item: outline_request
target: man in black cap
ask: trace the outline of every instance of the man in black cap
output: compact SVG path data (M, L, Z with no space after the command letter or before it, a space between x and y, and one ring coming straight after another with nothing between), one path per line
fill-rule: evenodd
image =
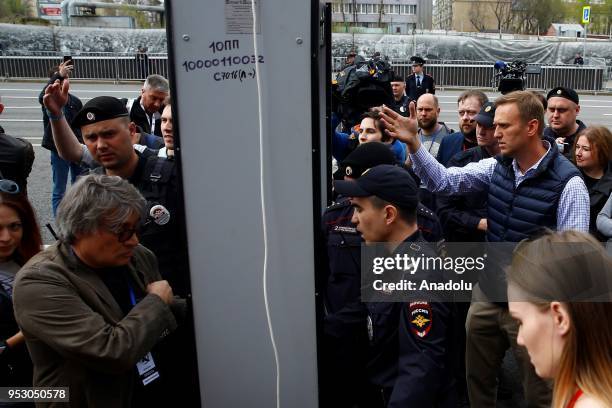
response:
M376 407L403 407L407 406L430 407L456 407L456 397L452 375L452 354L454 309L452 305L439 302L422 301L418 302L378 302L366 303L368 344L367 351L368 389L370 398L359 406ZM336 188L340 194L350 197L354 212L352 220L366 244L387 243L386 252L391 256L402 253L408 256L436 256L435 252L428 248L417 226L417 186L412 177L402 168L390 165L379 165L366 170L357 180L336 181Z
M413 56L410 60L412 68L413 74L412 74L406 78L406 94L410 101L417 101L420 96L426 93L430 93L435 94L435 82L433 78L423 72L423 67L425 63L424 59L418 56Z
M476 192L458 196L437 196L437 212L443 225L443 229L447 242L484 242L487 228L487 192ZM500 152L498 141L494 136L495 130L494 122L495 106L494 102L486 102L480 111L474 118L477 125L476 132L477 146L458 153L448 162L448 167L463 167L469 163L476 162L486 158L497 156Z
M366 319L365 310L360 302L361 245L363 241L351 219L354 211L348 197L340 197L338 202L327 208L323 216L322 230L327 247L326 269L318 275L321 280L321 291L326 313L324 324L324 366L321 393L325 402L323 405L336 407L351 406L364 396L360 393L363 389L365 364L362 352L367 341L363 330ZM343 160L338 171L346 181L357 179L368 169L381 164L395 165L394 155L386 144L378 142L361 144ZM442 240L440 223L434 213L419 203L417 210L417 225L426 240L439 246Z
M544 132L544 136L550 138L555 139L560 150L564 156L572 161L574 156L573 147L576 135L582 131L586 126L583 122L577 119L580 109L578 94L573 89L564 87L558 87L551 90L547 96L547 116L549 127L545 128Z
M85 147L80 144L63 114L63 107L68 99L69 81L66 77L62 83L58 80L47 87L43 100L51 125L54 141L61 157L67 160L80 161L92 167L97 164L100 165L91 172L122 177L135 186L147 201L147 219L138 232L139 241L156 255L159 265L159 273L170 283L174 293L182 297L188 296L188 269L184 232L180 222L176 165L174 161L155 156L144 156L133 148L132 142L137 126L131 121L125 104L119 99L108 96L96 97L87 102L72 121L72 126L80 127ZM189 323L169 337L160 354L160 364L167 389L181 388L189 401L199 401L196 382L197 378L193 357L195 350ZM166 366L165 377L162 371Z

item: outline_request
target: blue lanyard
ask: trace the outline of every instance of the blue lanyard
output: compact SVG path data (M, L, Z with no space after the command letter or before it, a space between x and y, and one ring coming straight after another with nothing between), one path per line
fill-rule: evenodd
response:
M129 290L130 302L132 306L132 307L136 305L136 299L134 291L131 285L128 280L127 284Z

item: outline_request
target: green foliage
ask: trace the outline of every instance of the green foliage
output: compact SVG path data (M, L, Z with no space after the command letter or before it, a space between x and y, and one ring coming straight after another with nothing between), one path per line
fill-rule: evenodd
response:
M121 7L121 15L129 16L133 18L135 22L136 28L148 29L155 28L164 28L160 23L152 24L149 20L146 12L136 10L125 7Z
M588 33L597 34L609 34L612 23L612 1L608 0L602 4L591 4L591 21L588 26ZM582 24L582 10L584 6L588 6L591 2L584 0L580 0L575 3L566 3L564 9L563 22L568 22Z
M524 33L532 34L543 33L550 27L551 23L561 21L564 15L564 2L561 0L518 0L514 7L517 25L517 31Z
M3 22L14 23L18 23L22 19L27 18L27 8L25 4L20 0L0 0L0 21Z

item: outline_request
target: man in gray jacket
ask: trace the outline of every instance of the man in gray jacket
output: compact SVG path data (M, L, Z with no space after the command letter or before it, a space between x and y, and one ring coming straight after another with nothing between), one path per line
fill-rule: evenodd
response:
M175 298L168 282L161 280L154 255L140 244L136 232L146 202L138 191L126 181L116 176L90 175L80 179L67 193L58 209L57 222L60 241L31 259L19 273L14 285L14 307L16 319L24 334L34 365L33 386L38 387L69 387L70 397L69 407L133 407L134 395L144 396L159 383L159 368L151 351L155 345L177 327L177 319L184 311L185 303ZM39 406L58 406L54 401Z

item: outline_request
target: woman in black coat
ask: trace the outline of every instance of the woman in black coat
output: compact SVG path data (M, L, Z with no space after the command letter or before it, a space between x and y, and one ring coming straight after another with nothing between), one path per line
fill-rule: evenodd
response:
M612 134L606 127L600 126L589 126L580 133L574 144L575 160L576 165L581 171L590 196L590 232L601 241L607 240L597 229L596 224L596 218L606 202L612 191Z

